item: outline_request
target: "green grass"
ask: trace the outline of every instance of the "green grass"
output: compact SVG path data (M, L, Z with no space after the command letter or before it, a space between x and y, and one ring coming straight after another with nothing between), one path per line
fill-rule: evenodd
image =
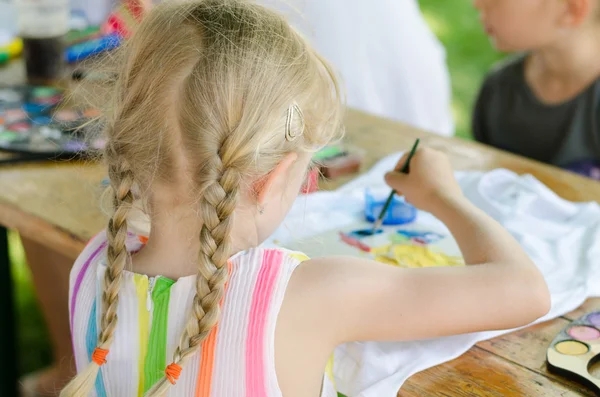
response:
M11 262L11 269L13 280L17 322L18 354L18 365L19 373L25 374L44 367L50 364L52 360L52 353L46 326L41 314L31 279L31 275L26 263L25 255L18 234L11 231L9 235L9 255Z
M448 63L452 80L453 96L453 111L456 123L456 135L465 138L471 138L470 120L472 107L482 81L486 73L495 62L501 59L502 55L493 49L479 22L477 11L473 8L471 0L418 0L425 18L434 32L446 48Z

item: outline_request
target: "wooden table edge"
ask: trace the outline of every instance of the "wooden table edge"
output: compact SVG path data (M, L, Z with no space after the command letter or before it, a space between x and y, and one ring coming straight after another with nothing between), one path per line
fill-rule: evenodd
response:
M49 223L41 218L30 214L6 202L0 201L0 218L4 227L18 231L20 235L54 251L60 252L75 260L84 248L87 242L82 240L76 235Z

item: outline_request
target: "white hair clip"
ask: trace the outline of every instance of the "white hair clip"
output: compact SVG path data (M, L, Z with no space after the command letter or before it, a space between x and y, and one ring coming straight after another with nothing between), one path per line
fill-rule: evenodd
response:
M298 137L303 135L305 126L304 116L299 106L295 103L288 108L287 113L285 129L285 136L287 141L291 142L297 139ZM296 132L293 128L293 124L296 113L297 113L300 120L300 127Z

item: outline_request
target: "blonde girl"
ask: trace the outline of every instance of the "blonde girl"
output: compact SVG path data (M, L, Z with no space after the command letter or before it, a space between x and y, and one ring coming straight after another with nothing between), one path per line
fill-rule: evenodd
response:
M386 181L418 207L433 213L449 227L461 248L468 267L405 270L355 258L332 257L310 260L300 253L258 247L282 221L301 188L312 154L340 133L340 91L329 66L276 14L245 0L203 0L161 5L151 11L128 43L105 125L108 141L105 154L111 183L114 211L104 232L93 238L72 269L70 297L71 326L78 373L60 396L108 396L295 397L335 395L330 379L324 376L324 368L335 346L346 341L415 339L524 325L547 313L550 297L542 276L510 235L463 197L445 157L431 150L421 149L412 160L410 176L390 172ZM134 201L134 193L142 199L151 222L151 233L143 245L127 228Z

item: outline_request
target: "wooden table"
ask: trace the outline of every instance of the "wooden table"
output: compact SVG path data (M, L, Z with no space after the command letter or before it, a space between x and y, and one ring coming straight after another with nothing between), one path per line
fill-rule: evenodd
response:
M106 218L99 209L101 182L105 175L104 167L93 163L56 163L52 164L35 164L0 168L0 225L16 229L23 235L53 250L75 258L90 238L105 226ZM415 375L407 381L398 394L403 397L454 396L594 396L578 385L548 373L545 364L545 351L553 337L570 321L586 311L600 308L600 299L591 299L578 311L546 323L480 343L458 359ZM408 149L418 136L423 144L446 152L457 170L486 170L502 167L521 173L531 173L561 196L571 201L600 201L600 184L582 177L471 142L440 137L390 121L349 110L346 122L348 143L366 149L364 171L385 155ZM332 189L347 181L347 178L321 184L321 188Z

